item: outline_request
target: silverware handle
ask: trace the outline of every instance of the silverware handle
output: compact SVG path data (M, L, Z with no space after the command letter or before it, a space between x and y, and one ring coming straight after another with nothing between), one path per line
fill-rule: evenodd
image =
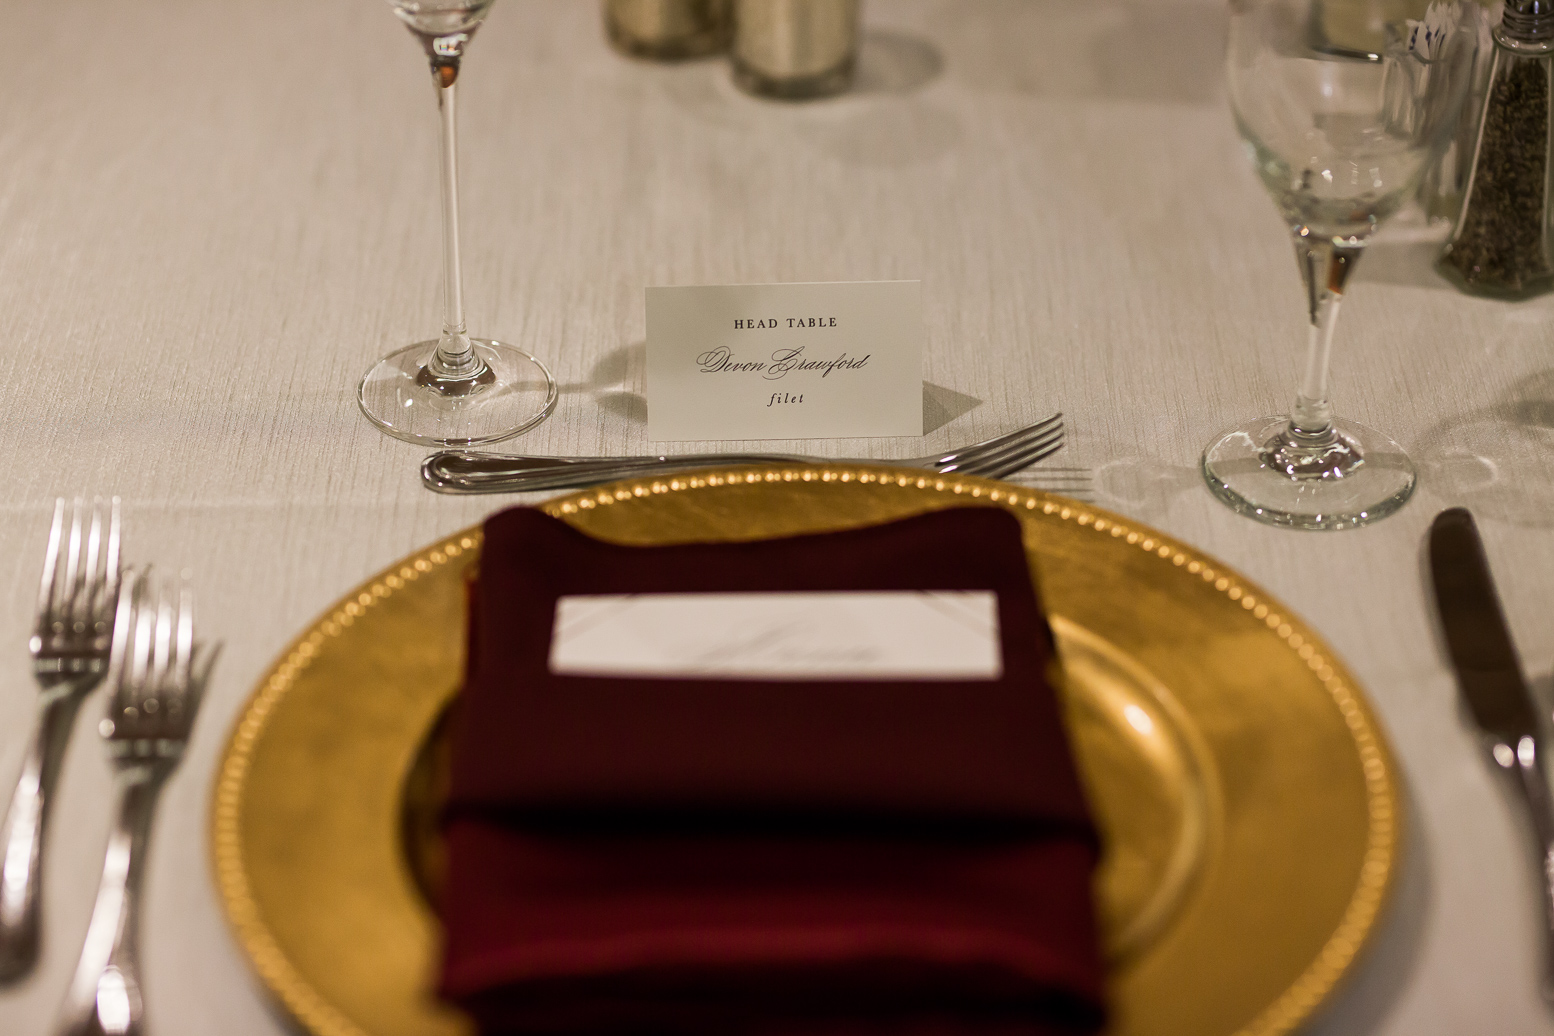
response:
M70 988L57 1036L140 1036L143 1007L137 949L141 881L155 803L169 767L156 761L122 769L117 772L118 800L114 828L108 842L100 884L78 966Z
M1522 736L1514 745L1503 739L1493 747L1497 763L1507 770L1514 770L1515 782L1527 806L1538 845L1544 922L1543 961L1540 973L1540 991L1546 1002L1554 1003L1554 802L1551 797L1539 739L1532 736Z
M14 980L28 973L35 964L39 952L42 848L52 790L82 695L74 685L48 691L42 701L23 764L0 830L0 967L0 981Z
M755 454L704 454L631 458L541 458L445 451L430 455L422 464L422 479L429 489L445 493L500 493L579 488L628 477L638 477L672 473L692 468L740 464L809 462L816 459L793 455Z

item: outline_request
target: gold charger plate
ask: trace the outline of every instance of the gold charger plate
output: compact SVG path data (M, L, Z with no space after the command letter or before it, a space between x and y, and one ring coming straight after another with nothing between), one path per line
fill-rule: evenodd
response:
M1345 669L1310 630L1255 586L1194 550L1129 520L1066 499L973 478L941 478L861 466L793 466L620 483L547 502L544 510L603 540L642 544L766 537L857 526L963 504L1005 507L1017 514L1065 662L1067 712L1080 767L1107 845L1096 886L1111 964L1109 1033L1269 1036L1295 1028L1332 992L1372 930L1397 866L1401 816L1396 770L1375 719ZM473 528L427 548L360 586L298 638L260 682L232 733L219 770L212 819L214 861L221 896L238 937L269 990L315 1036L468 1036L468 1021L431 996L439 935L405 849L406 789L437 719L457 690L463 659L463 575L479 554L480 531Z

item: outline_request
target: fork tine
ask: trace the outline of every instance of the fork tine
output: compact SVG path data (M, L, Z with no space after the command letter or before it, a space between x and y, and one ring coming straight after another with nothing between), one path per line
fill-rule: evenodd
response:
M989 463L981 473L986 477L1001 478L1020 470L1060 450L1063 445L1062 435L1058 435L1035 444L1020 452L1000 459L997 463Z
M139 592L140 573L132 569L124 574L116 596L115 617L108 668L105 680L110 693L116 701L128 661L135 595Z
M991 471L986 477L1000 479L1020 471L1046 458L1061 449L1063 444L1058 441L1045 446L1035 453L1018 458L1010 459Z
M152 648L151 676L149 682L153 694L165 684L173 663L172 655L174 631L173 605L166 586L162 585L157 588L154 602L155 620Z
M85 554L77 587L72 596L69 621L73 628L86 630L95 619L96 599L100 585L99 565L101 558L103 523L101 500L94 499L85 545Z
M991 452L999 450L1031 437L1046 434L1054 425L1061 430L1063 414L1059 412L1042 421L971 445L954 452L943 455L935 461L935 466L943 470L959 470L958 466ZM944 467L950 464L957 467Z
M1055 437L1060 439L1064 433L1063 424L1059 424L1022 430L1025 434L993 447L982 448L964 452L957 464L946 470L975 471L998 463L1004 458L1027 450L1033 446L1051 441Z
M120 568L121 500L117 495L110 499L110 518L104 564L104 569L106 577L104 602L111 601L116 597L120 576Z
M72 604L79 590L81 571L82 524L84 501L79 496L73 500L71 511L71 521L68 537L64 574L54 601L54 624L68 624L72 621Z
M148 606L148 596L155 591L150 583L149 573L137 585L134 597L134 628L130 654L126 661L128 667L121 681L124 700L122 704L137 704L144 694L152 664L153 631L156 618L155 609Z
M1063 448L1067 440L1061 433L1043 440L1034 442L1017 451L1012 451L999 459L998 470L1005 474L1020 470L1049 456Z
M47 634L51 625L51 608L55 593L55 586L64 522L65 500L61 497L56 500L43 569L37 613L38 617L37 633L40 637Z
M997 477L1019 468L1049 454L1063 444L1063 429L1059 427L1047 431L1039 436L1013 443L999 450L980 455L969 462L951 469L964 473Z
M115 661L110 662L110 672L116 676L106 721L99 727L104 736L123 744L140 743L133 751L144 755L151 741L186 740L205 680L215 659L210 647L194 641L194 595L186 580L154 579L148 569L126 570L115 625Z
M189 691L193 661L193 617L194 603L192 590L186 582L179 586L174 652L175 661L174 676L175 686L180 694Z
M120 537L121 521L121 506L119 497L115 496L108 501L108 517L106 534L100 564L94 571L96 577L95 590L88 597L89 621L97 627L96 632L102 632L113 617L121 575Z

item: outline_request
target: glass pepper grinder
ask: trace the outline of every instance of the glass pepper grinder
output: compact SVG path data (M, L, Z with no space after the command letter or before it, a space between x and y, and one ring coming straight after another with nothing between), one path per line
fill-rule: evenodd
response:
M1479 121L1473 161L1458 221L1436 265L1439 271L1468 293L1505 298L1524 298L1554 289L1554 213L1551 203L1554 139L1551 135L1551 97L1554 89L1554 0L1504 0L1502 20L1495 30L1493 57Z

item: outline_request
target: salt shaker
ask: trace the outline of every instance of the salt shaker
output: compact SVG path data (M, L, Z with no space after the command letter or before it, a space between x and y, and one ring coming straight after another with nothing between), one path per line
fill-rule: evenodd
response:
M734 0L734 34L731 52L735 83L752 94L792 99L826 96L846 91L852 80L858 44L859 0Z
M730 33L729 0L605 0L604 14L608 37L617 49L629 55L657 60L678 60L704 56L727 49Z
M1501 23L1494 31L1495 47L1478 127L1473 163L1457 222L1436 268L1469 293L1507 298L1523 298L1554 289L1554 209L1551 205L1554 171L1551 159L1551 98L1554 94L1554 0L1505 0Z
M1454 227L1462 208L1463 194L1472 165L1478 130L1477 116L1482 112L1495 45L1492 33L1501 13L1502 0L1465 0L1461 5L1462 19L1470 29L1476 41L1476 51L1471 79L1453 137L1439 161L1428 170L1420 185L1418 200L1428 222Z

